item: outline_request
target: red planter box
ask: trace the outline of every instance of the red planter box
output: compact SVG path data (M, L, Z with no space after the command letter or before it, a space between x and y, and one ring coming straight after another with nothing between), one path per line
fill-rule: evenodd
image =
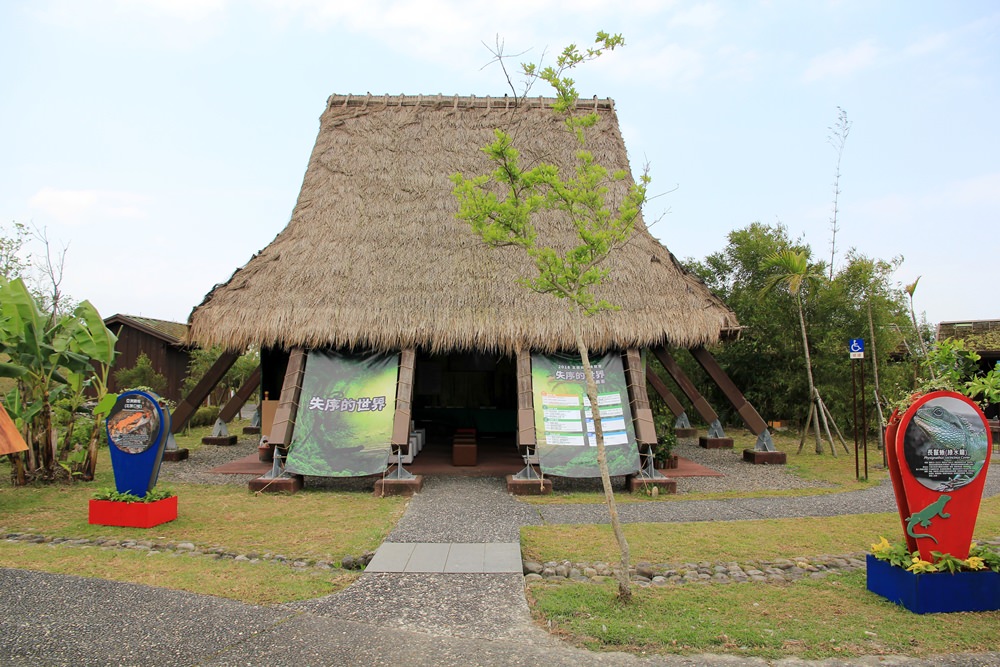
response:
M96 525L149 528L177 519L177 496L172 496L167 498L149 503L136 502L131 503L103 500L89 500L89 523Z

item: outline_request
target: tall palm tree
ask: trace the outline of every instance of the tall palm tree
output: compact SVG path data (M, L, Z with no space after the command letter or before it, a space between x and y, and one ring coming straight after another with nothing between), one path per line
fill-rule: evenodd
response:
M823 454L823 447L820 426L821 421L833 455L837 455L827 420L829 413L814 383L802 297L803 292L808 286L820 283L823 279L823 274L816 266L809 263L809 255L807 250L784 249L775 252L764 260L763 268L767 271L775 271L768 278L760 292L762 298L781 285L795 298L798 311L808 383L810 408L798 451L801 452L810 424L814 427L816 438L816 454Z

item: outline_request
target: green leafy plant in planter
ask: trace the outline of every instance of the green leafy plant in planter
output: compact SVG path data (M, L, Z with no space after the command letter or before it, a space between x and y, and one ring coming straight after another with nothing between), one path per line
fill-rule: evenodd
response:
M174 493L166 489L150 489L145 496L139 496L129 493L122 493L110 488L103 488L94 495L94 500L102 500L115 502L134 503L153 503L173 496Z
M971 546L968 558L964 560L936 551L932 553L935 558L934 563L921 559L919 552L910 553L905 542L889 543L885 537L880 537L880 542L872 544L872 554L874 558L916 574L941 572L945 573L968 572L989 570L1000 574L1000 553L988 546L975 544Z
M672 452L677 443L676 434L672 428L658 434L656 444L653 448L653 452L655 463L657 468L663 468L672 467L669 463L672 457Z

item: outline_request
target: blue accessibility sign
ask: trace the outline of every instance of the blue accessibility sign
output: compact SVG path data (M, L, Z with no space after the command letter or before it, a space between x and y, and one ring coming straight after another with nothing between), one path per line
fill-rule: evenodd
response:
M865 349L864 340L859 338L851 339L850 340L849 346L850 358L854 359L859 358L864 358L864 353Z

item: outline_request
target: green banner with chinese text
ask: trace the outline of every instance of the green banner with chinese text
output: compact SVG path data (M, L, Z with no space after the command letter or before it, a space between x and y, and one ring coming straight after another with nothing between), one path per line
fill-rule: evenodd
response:
M292 473L315 476L340 477L363 476L385 472L390 451L399 363L399 354L356 355L314 350L308 355L292 440L285 468Z

